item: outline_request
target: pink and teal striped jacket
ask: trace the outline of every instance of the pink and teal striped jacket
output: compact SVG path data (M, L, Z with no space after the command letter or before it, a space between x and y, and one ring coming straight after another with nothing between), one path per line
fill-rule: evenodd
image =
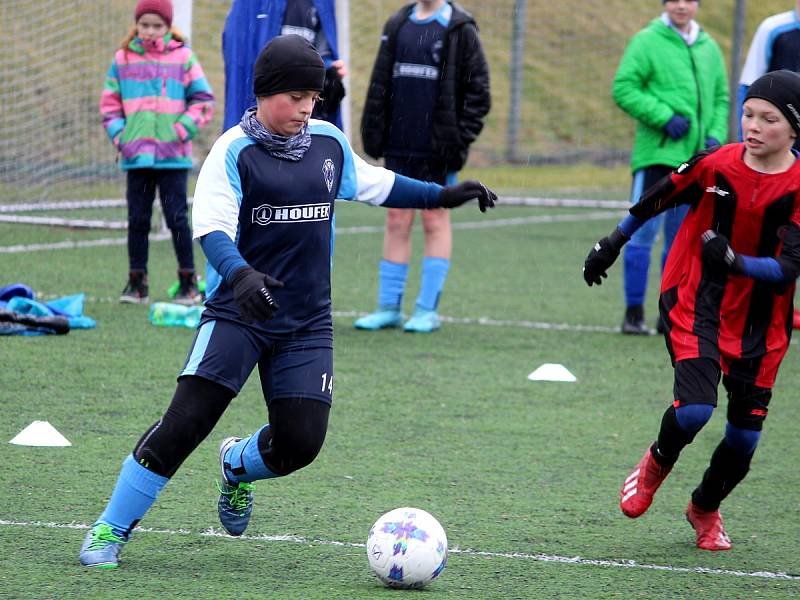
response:
M126 50L117 50L105 80L100 102L100 111L107 134L122 155L121 166L123 170L142 168L171 169L188 169L192 167L191 140L200 128L207 124L212 117L214 101L213 93L196 56L190 48L168 34L145 48L141 39L135 37Z

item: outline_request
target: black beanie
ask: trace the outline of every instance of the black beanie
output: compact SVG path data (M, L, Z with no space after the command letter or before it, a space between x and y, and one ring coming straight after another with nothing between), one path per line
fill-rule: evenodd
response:
M789 122L796 133L800 136L800 74L784 69L765 74L752 83L745 97L745 101L750 98L759 98L769 102L779 109Z
M275 37L263 48L256 60L254 68L254 93L256 97L273 95L281 92L310 90L322 92L325 75L325 68L322 58L311 43L299 35L291 34Z

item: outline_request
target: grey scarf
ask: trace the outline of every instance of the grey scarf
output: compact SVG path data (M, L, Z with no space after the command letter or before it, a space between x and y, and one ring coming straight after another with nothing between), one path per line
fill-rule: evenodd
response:
M290 137L281 136L270 132L261 122L256 119L256 107L251 107L245 111L240 122L241 127L245 134L254 139L274 157L295 162L301 160L311 144L311 136L308 130L308 124L304 126L298 134Z

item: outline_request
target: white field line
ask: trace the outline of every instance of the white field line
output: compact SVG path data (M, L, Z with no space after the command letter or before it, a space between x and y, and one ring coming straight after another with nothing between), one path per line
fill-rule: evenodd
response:
M579 325L564 323L553 323L521 320L521 321L495 319L488 317L463 318L440 315L441 322L465 325L478 325L496 327L508 327L522 329L529 329L555 331L586 332L613 333L619 332L619 327L614 327L590 325ZM356 318L364 316L368 313L354 311L333 311L334 318Z
M545 207L609 208L616 208L627 209L631 203L626 200L607 200L533 197L522 197L500 196L497 204L520 206ZM66 201L53 201L34 203L0 204L0 213L29 212L53 210L69 210L93 208L117 208L126 206L126 200L122 198L115 199L82 200ZM189 205L193 204L193 197L186 198Z
M40 217L20 215L4 215L0 214L0 222L5 223L11 223L54 226L87 229L127 230L127 221L112 221L98 220L76 219L69 219L57 217Z
M459 230L482 229L537 224L618 219L626 213L618 211L596 211L585 213L576 214L544 215L505 219L501 218L459 223L454 223L452 227ZM126 245L128 237L116 237L91 240L55 242L54 243L26 244L0 247L0 254L6 254L53 250L60 250L95 247ZM383 232L385 227L380 226L342 227L336 229L336 235L374 234ZM168 231L150 235L150 241L162 241L172 239Z
M467 556L516 559L586 566L663 571L667 572L755 578L778 580L800 581L800 575L794 575L783 572L757 571L748 571L703 567L686 567L641 563L634 560L596 559L589 559L578 556L562 556L542 553L500 552L485 551L467 548L450 547L449 553ZM197 532L186 529L165 529L137 527L134 531L139 533L227 538L241 544L238 540L264 542L284 542L300 544L310 544L356 548L366 548L364 543L345 542L291 535L244 535L234 538L219 530L211 528ZM13 521L0 519L0 527L33 527L51 529L65 529L88 530L90 525L79 523L61 523L37 521Z

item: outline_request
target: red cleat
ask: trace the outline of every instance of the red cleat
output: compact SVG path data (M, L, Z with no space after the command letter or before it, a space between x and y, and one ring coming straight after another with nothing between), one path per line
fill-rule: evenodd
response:
M646 512L652 503L654 494L670 472L672 467L662 467L655 460L649 447L643 457L625 481L620 493L620 508L625 515L631 518L637 518Z
M793 319L792 323L793 329L800 329L800 309L794 309L793 315Z
M704 511L699 508L690 501L686 512L686 516L688 521L696 531L696 546L701 549L712 551L730 550L732 546L730 539L725 531L723 521L719 510L711 511Z

